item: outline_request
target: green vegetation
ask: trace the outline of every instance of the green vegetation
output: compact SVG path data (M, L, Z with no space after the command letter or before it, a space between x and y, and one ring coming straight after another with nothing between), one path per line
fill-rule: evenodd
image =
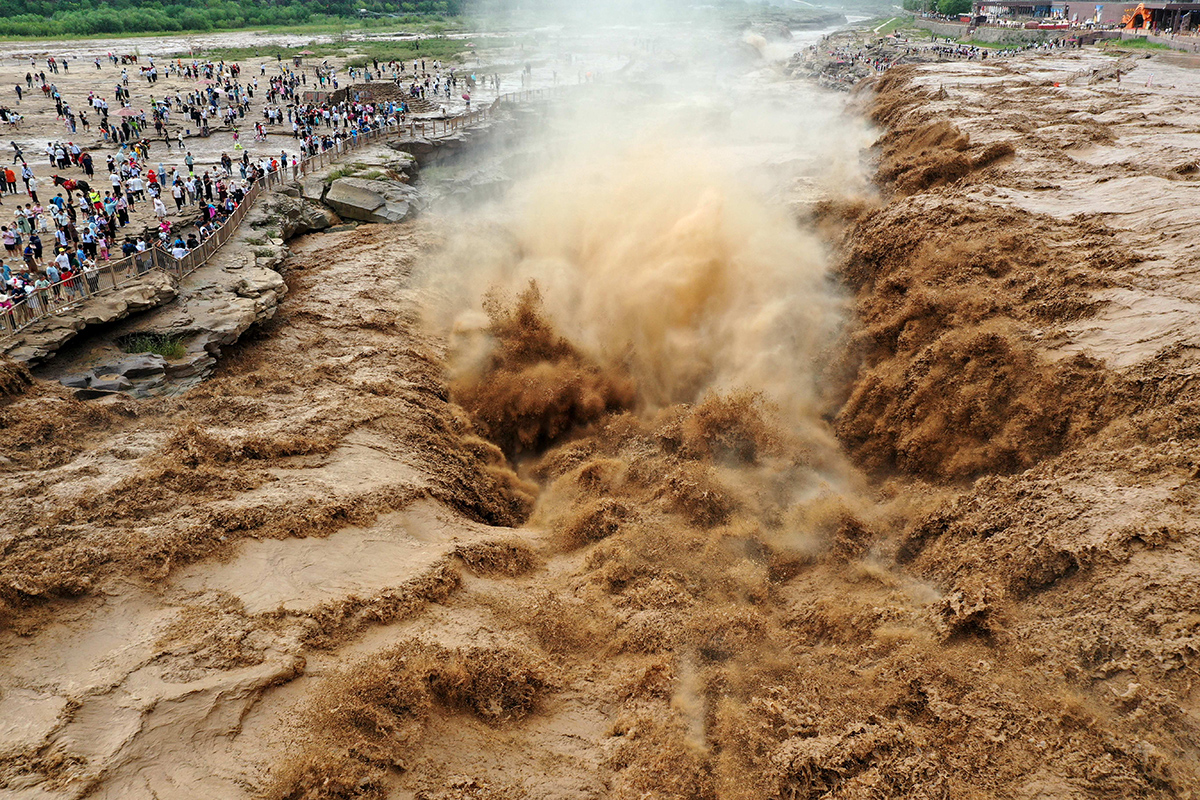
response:
M856 23L856 27L870 29L875 35L882 36L887 36L899 30L907 27L911 25L914 19L913 15L900 15L902 16L878 17L862 23Z
M186 348L179 335L150 333L135 333L118 338L117 343L121 350L127 353L150 353L159 355L167 359L176 359L183 358L186 354Z
M0 29L6 36L27 37L51 37L152 32L230 30L254 27L345 24L352 19L368 24L377 21L392 23L434 21L457 17L463 10L464 0L309 0L292 0L288 2L259 2L255 0L201 0L184 4L176 0L6 0L0 7Z
M1009 41L984 41L976 39L960 39L956 42L963 45L989 49L1006 49L1013 46L1030 44L1029 40L1014 39Z
M340 167L328 173L324 180L325 184L328 185L341 178L352 177L356 176L365 166L363 163L352 163Z
M841 9L780 7L754 0L683 0L667 5L596 7L589 3L565 4L553 0L267 0L69 0L5 0L0 3L0 40L27 38L84 38L99 35L133 35L255 29L273 32L339 34L362 30L377 31L398 30L438 37L445 33L465 29L497 29L515 25L575 20L593 23L609 14L615 21L636 22L644 17L662 21L673 18L716 17L741 28L766 25L806 28L835 24L843 18ZM891 4L886 0L847 0L846 6L865 13L887 14ZM421 42L420 55L443 59L453 53L427 49L425 40ZM459 52L462 44L440 46ZM474 16L469 20L463 15L469 10Z
M574 20L592 23L611 15L614 21L635 22L645 17L660 22L670 19L717 18L741 28L756 26L808 28L837 24L846 12L890 14L890 0L844 0L845 8L797 7L780 8L758 0L684 0L666 5L622 5L608 9L587 3L563 4L555 0L279 0L69 0L5 0L0 3L0 40L30 38L72 39L106 35L125 36L252 29L276 32L344 35L352 31L401 31L435 37L421 42L419 55L443 59L462 51L462 42L451 43L441 35L452 31L488 29ZM416 55L416 45L401 43L399 57ZM247 55L274 53L268 48L245 48ZM903 0L907 3L965 2L961 0Z
M935 11L941 14L953 16L971 13L971 0L902 0L902 7L906 10L917 12L928 12Z
M1103 49L1124 50L1167 50L1171 49L1168 45L1157 42L1152 42L1145 38L1135 38L1118 40L1114 39L1109 39L1101 40L1100 44Z
M467 40L433 37L417 40L374 40L326 43L310 43L303 48L316 54L307 58L318 63L322 58L350 56L348 66L363 67L373 59L384 61L393 59L406 60L421 58L449 60L469 50ZM253 57L280 57L289 60L295 53L296 48L273 45L261 45L244 47L206 48L202 53L209 58L237 61ZM507 44L509 40L490 37L480 40L478 44L490 46ZM406 32L417 33L411 26L406 26Z

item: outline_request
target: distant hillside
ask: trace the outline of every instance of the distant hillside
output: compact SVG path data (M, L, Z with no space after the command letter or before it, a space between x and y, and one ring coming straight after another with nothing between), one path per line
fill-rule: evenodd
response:
M152 31L203 31L357 19L364 10L370 15L398 15L418 19L434 19L458 15L463 11L464 0L286 0L196 0L186 3L156 0L4 0L0 5L0 36L61 36L132 33Z
M831 26L842 20L842 9L859 14L883 13L891 6L884 0L851 0L826 7L790 0L775 0L771 3L736 0L663 0L648 3L641 0L426 0L197 0L185 3L178 0L3 0L0 4L0 36L51 37L105 35L150 32L189 32L319 24L333 24L392 18L399 22L426 22L468 16L484 24L498 23L531 24L562 20L588 20L635 23L646 19L678 16L716 18L744 28L778 26L796 29Z

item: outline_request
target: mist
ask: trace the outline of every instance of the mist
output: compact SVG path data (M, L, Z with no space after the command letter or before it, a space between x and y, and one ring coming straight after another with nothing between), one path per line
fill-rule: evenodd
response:
M822 198L869 193L859 157L870 131L842 110L843 98L787 80L780 68L785 57L816 40L818 33L800 33L770 42L698 22L668 36L657 26L594 29L585 36L549 36L548 52L528 51L525 85L553 91L532 123L491 157L520 164L499 199L436 207L448 226L447 244L425 271L433 321L452 341L451 371L456 380L484 380L493 351L483 299L519 296L532 282L540 292L543 312L556 331L602 368L620 370L636 384L639 409L650 412L678 403L698 403L708 392L759 392L799 428L819 417L818 366L832 358L844 324L842 295L829 275L829 254L811 228L807 211Z

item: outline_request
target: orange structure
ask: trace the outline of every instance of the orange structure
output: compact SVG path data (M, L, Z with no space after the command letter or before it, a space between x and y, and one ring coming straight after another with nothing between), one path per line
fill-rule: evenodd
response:
M1122 18L1122 25L1127 29L1132 30L1149 27L1150 26L1151 14L1145 7L1144 3L1139 3L1135 8L1130 11L1125 13Z

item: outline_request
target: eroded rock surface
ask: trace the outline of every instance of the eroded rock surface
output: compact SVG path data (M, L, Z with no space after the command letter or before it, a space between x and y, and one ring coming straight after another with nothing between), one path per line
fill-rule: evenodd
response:
M325 194L324 202L342 217L365 222L386 223L400 222L407 218L413 210L417 194L415 189L398 182L355 178L339 178L334 180Z
M33 324L19 336L0 345L0 354L22 364L36 364L52 356L61 347L89 326L110 324L126 318L132 314L161 306L175 298L179 291L171 278L157 271L148 273L139 281L110 294L88 299L72 309Z

